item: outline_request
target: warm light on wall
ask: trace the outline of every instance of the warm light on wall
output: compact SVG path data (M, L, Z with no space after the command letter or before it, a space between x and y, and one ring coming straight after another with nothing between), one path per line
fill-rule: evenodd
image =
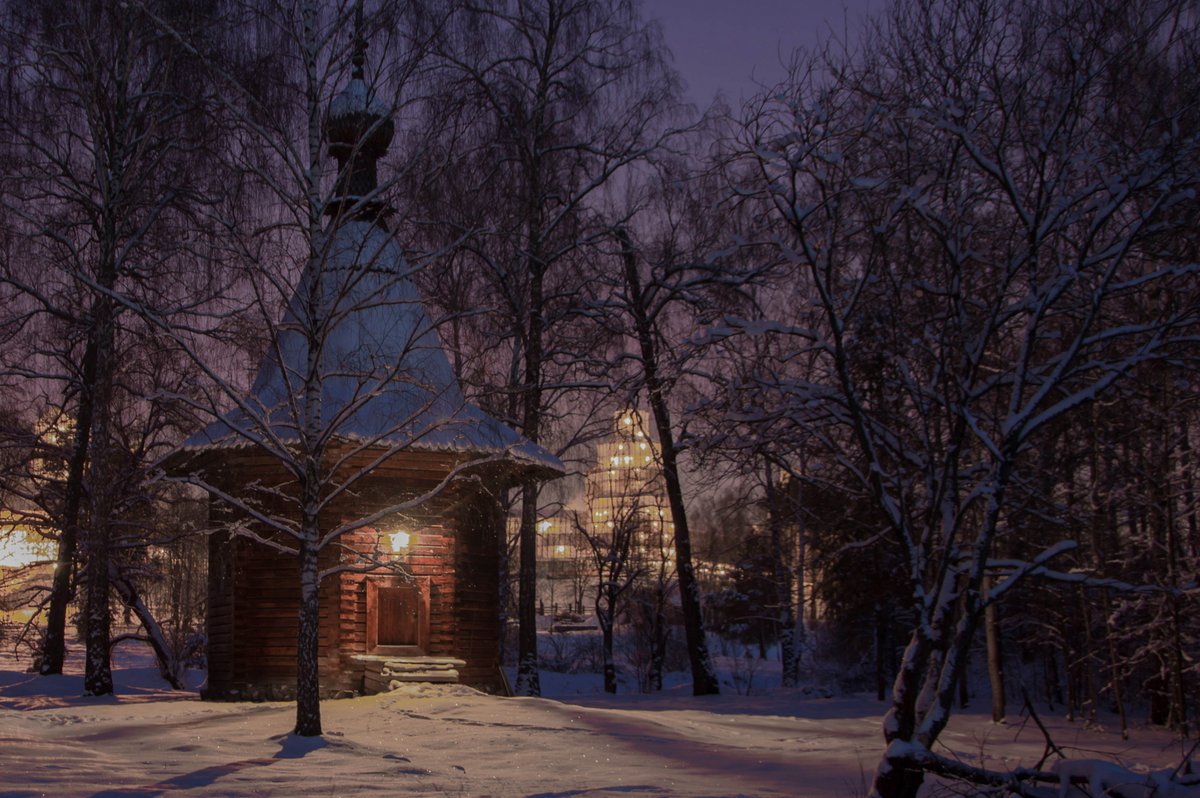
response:
M54 549L49 540L31 530L10 522L6 513L0 519L0 567L11 568L23 567L41 562L51 562L54 558Z
M403 552L409 549L413 542L413 537L408 531L399 530L385 536L389 539L391 551L397 553Z

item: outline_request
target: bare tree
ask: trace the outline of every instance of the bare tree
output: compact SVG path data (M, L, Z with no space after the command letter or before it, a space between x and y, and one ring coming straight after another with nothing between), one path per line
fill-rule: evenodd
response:
M611 694L617 693L617 673L614 652L614 633L617 621L626 607L629 592L641 575L634 552L638 532L643 528L640 507L635 500L620 505L614 516L598 523L591 517L585 523L576 515L573 520L575 529L586 541L591 551L595 582L594 608L602 637L603 673L605 691ZM589 516L596 512L589 506Z
M802 662L810 646L805 618L806 584L810 581L808 533L810 514L804 495L816 473L823 482L831 476L812 465L811 442L791 422L791 406L778 388L807 366L809 359L795 357L780 339L760 335L748 339L740 336L719 344L708 354L706 368L712 387L711 396L698 405L698 413L706 422L701 446L708 461L723 463L742 479L758 489L758 498L765 510L770 533L770 566L776 593L783 687L798 686ZM785 293L769 287L756 291L753 307L761 318L784 312ZM767 274L776 266L769 254L764 259ZM720 330L712 338L722 339Z
M75 438L69 445L62 505L54 512L59 544L41 667L42 674L61 673L64 653L66 609L73 589L72 577L80 552L87 586L87 671L84 688L91 694L111 693L108 620L110 554L122 460L115 405L129 395L121 379L120 351L134 342L114 294L167 311L203 284L204 272L181 270L181 247L166 242L197 236L203 229L196 212L213 171L202 167L209 131L197 121L207 106L196 55L179 47L139 10L76 3L47 5L35 3L5 6L4 56L9 76L5 122L11 167L4 188L10 230L25 245L25 258L9 257L4 278L17 300L10 306L29 334L23 360L8 369L35 389L59 396ZM184 4L162 10L183 28L205 23L207 11Z
M630 332L637 342L637 380L644 387L653 415L655 429L658 435L663 477L674 528L676 570L681 600L695 695L719 694L719 685L705 639L698 581L695 576L690 533L679 468L680 447L672 420L669 394L677 372L663 352L669 314L674 303L700 288L684 264L671 262L670 255L659 264L665 266L665 273L652 272L649 280L644 279L633 243L627 232L620 228L617 234L622 250L623 279L616 304L628 315Z
M786 336L793 350L814 355L817 369L790 382L793 422L831 444L824 452L871 497L911 589L912 628L883 727L886 746L870 794L892 798L915 795L927 772L1021 790L1018 776L965 765L932 750L951 714L955 693L983 612L1032 575L1091 585L1101 575L1056 571L1051 564L1079 544L1066 537L1022 556L1007 547L1017 495L1039 464L1039 448L1053 426L1085 410L1146 364L1185 353L1197 340L1196 262L1166 243L1194 235L1182 222L1200 177L1197 166L1194 17L1179 3L1019 5L1002 9L988 2L961 0L949 3L901 2L857 56L801 62L789 83L766 95L747 123L747 155L760 165L760 189L773 208L778 247L791 267L799 305L815 315L730 325L728 332ZM1146 86L1155 99L1114 117L1108 114L1128 71L1155 75Z
M733 229L711 200L718 188L714 178L683 161L663 157L655 160L656 171L632 186L626 201L615 204L620 218L612 226L613 251L608 255L618 263L600 279L604 287L593 301L596 311L618 340L605 371L629 406L643 400L648 404L657 438L666 498L674 528L674 559L695 695L713 694L720 691L706 641L681 470L681 457L693 444L688 403L698 404L711 386L710 379L695 388L693 378L707 371L708 340L693 335L696 327L710 323L724 312L737 313L749 299L749 289L762 275L761 264L727 246ZM698 147L703 141L699 130L691 142Z
M492 295L503 299L506 368L503 382L509 413L529 441L551 440L554 417L549 411L576 377L560 367L571 362L561 330L574 315L560 312L580 290L584 257L597 231L590 220L604 193L669 138L677 109L676 82L664 61L660 33L640 19L635 5L624 0L539 0L493 4L465 4L443 38L440 51L447 88L463 101L454 135L459 144L475 144L467 161L475 165L467 177L489 197L497 198L482 218L461 220L473 261L489 278ZM536 642L536 554L537 486L523 485L519 550L519 637L517 694L539 694Z

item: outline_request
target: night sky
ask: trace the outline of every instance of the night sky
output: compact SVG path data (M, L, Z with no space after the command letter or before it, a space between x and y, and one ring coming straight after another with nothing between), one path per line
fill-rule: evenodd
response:
M852 42L865 12L881 12L887 5L886 0L644 0L643 12L646 17L659 19L663 25L666 41L673 53L675 65L687 84L687 96L699 107L706 107L717 92L721 90L732 105L756 92L755 81L773 83L784 75L783 64L796 47L811 47L834 33L840 38L848 28Z

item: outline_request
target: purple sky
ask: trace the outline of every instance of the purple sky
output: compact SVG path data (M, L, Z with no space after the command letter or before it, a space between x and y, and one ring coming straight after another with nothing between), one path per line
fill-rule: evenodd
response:
M675 57L674 63L688 85L688 97L701 108L707 106L716 92L723 91L732 105L756 92L755 80L771 83L783 76L783 64L796 47L811 47L835 31L839 39L848 28L852 42L865 12L878 12L886 8L886 0L643 0L643 15L661 20L666 40Z

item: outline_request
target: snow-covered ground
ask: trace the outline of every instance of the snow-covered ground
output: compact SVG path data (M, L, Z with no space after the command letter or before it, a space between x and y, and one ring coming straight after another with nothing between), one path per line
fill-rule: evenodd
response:
M880 752L879 703L867 696L818 698L799 691L765 690L758 695L693 698L683 686L656 696L601 694L599 675L544 674L543 690L553 698L496 698L462 687L418 686L402 693L325 702L322 707L326 737L319 739L292 738L293 705L285 703L207 703L163 688L138 644L123 644L119 650L116 698L85 698L75 661L69 675L45 679L23 673L12 657L0 658L0 796L276 795L280 796L429 795L480 796L861 796ZM997 768L1037 762L1044 744L1034 724L994 725L978 711L958 716L944 741L967 760ZM1057 743L1076 757L1106 755L1152 767L1175 766L1181 755L1181 743L1156 730L1137 728L1130 743L1110 731L1089 729L1046 713Z

